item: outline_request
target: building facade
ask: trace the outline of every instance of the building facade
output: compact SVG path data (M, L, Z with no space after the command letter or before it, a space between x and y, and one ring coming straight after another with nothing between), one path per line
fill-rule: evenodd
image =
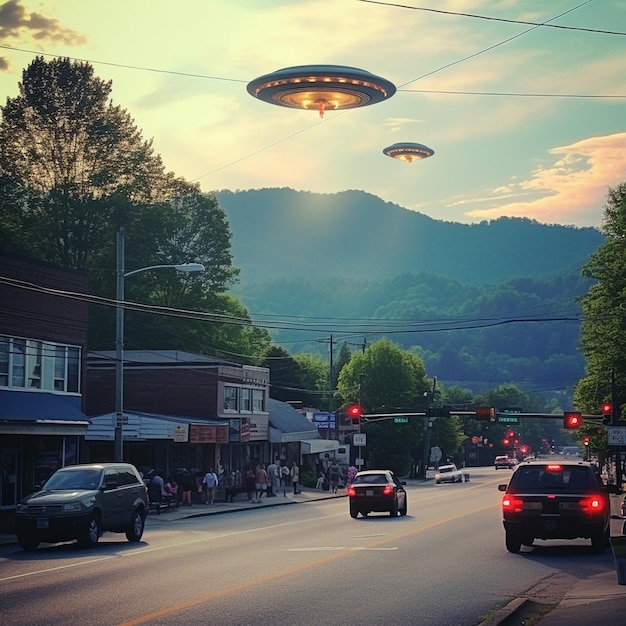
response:
M55 265L0 251L0 459L2 470L2 481L0 485L0 517L12 516L17 502L37 484L44 480L59 467L84 460L84 442L88 421L83 411L82 385L84 376L84 357L87 347L87 303L79 297L88 291L87 273L59 267Z

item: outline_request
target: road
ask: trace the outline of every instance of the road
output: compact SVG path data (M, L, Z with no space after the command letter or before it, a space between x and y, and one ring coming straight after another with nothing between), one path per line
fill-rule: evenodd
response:
M354 520L349 517L346 498L187 519L148 527L141 544L128 544L123 535L105 534L96 548L82 551L73 544L46 545L31 555L15 546L0 547L0 600L3 623L16 625L63 624L118 625L153 624L288 625L301 624L398 624L452 626L479 624L488 614L550 576L562 572L588 576L612 567L612 554L594 555L584 540L557 546L545 541L519 556L506 553L496 484L508 481L509 471L473 468L470 483L434 485L433 481L409 487L407 517L392 518L381 513Z

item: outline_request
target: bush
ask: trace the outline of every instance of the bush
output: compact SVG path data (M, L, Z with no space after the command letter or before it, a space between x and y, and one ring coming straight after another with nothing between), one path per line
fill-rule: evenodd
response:
M300 475L300 481L303 486L311 488L314 488L316 484L316 477L313 471L303 471Z

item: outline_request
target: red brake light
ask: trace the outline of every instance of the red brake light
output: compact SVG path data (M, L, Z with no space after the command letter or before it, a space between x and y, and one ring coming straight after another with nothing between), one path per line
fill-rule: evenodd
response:
M384 487L383 491L383 495L389 495L393 494L394 490L393 486L388 484Z
M356 491L354 487L350 486L346 489L347 496L354 496L356 495Z
M580 504L584 513L595 513L600 512L604 510L604 501L601 496L592 495L586 498L580 500Z
M510 495L505 495L502 499L502 505L503 511L518 513L522 511L523 503L523 499Z
M562 470L562 465L558 464L549 464L546 466L546 470L549 471L553 472L557 472Z

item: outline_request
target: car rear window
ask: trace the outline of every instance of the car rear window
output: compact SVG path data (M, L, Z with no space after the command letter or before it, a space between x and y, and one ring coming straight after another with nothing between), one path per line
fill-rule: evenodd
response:
M367 475L357 476L352 484L378 484L387 483L387 478L385 474L369 474Z
M563 466L559 469L550 469L546 466L534 467L522 467L517 470L517 489L529 492L544 492L547 490L556 490L566 492L583 492L590 491L594 486L587 469L583 467L573 467Z

